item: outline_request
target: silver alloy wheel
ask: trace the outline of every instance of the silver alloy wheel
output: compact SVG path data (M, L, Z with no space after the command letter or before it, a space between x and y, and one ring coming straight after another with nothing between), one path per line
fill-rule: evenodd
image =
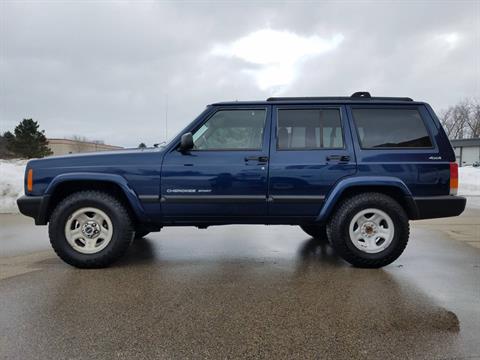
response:
M392 220L388 214L381 210L373 208L369 208L361 211L354 216L349 225L349 232L350 238L355 247L360 250L367 253L377 253L386 249L392 242L394 235L394 225Z
M65 236L70 246L75 250L84 254L94 254L103 250L111 241L113 234L113 225L108 215L100 209L91 207L87 207L76 210L68 219L65 226Z

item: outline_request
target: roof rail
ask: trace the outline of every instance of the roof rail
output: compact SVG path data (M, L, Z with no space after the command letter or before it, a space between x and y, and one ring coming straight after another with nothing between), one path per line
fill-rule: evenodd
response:
M406 97L372 97L369 92L355 92L349 97L270 97L266 100L270 102L281 101L320 101L318 100L334 101L343 100L341 101L350 100L366 100L366 101L370 100L393 101L413 101L413 99Z

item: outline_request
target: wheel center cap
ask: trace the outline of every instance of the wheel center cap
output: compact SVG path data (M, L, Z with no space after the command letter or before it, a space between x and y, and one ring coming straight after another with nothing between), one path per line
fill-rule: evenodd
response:
M364 236L370 237L375 235L378 231L377 232L377 227L374 223L370 222L366 222L366 223L362 225L361 231Z
M83 235L89 238L93 238L97 236L100 232L100 226L94 221L88 221L82 226L81 230Z

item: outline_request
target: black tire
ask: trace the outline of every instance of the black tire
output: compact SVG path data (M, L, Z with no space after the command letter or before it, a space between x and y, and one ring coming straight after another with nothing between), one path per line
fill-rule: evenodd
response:
M315 239L319 241L326 242L328 242L327 232L326 231L326 227L321 225L304 225L299 227L306 233Z
M331 244L334 249L342 258L356 267L369 268L377 268L385 266L396 260L403 252L408 242L409 236L409 225L408 218L403 208L397 201L386 195L379 193L364 193L348 199L339 206L331 217L327 227L327 233ZM389 215L394 224L394 234L391 243L383 250L377 253L368 253L357 248L351 240L349 230L350 223L356 214L361 211L370 208L378 209Z
M150 231L148 231L139 229L135 231L135 239L139 239L144 237L150 233Z
M108 266L118 259L126 252L134 236L134 229L128 212L124 206L116 199L108 194L98 191L82 191L73 194L65 198L57 205L52 214L49 223L49 234L51 245L59 257L67 263L78 268L100 268ZM105 248L97 253L89 254L85 254L75 250L68 242L65 235L65 227L69 218L74 212L84 207L94 207L104 212L110 219L113 226L111 240Z

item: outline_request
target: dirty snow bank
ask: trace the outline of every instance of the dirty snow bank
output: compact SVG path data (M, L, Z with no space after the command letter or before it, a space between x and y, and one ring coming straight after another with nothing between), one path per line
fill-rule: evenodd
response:
M23 182L25 167L27 160L4 160L0 159L0 213L11 213L18 212L18 209L16 205L16 199L22 195L23 195Z
M25 168L27 160L4 160L0 159L0 213L15 213L19 211L16 205L16 199L23 194L23 180ZM459 170L459 194L469 196L480 196L480 168L468 167L461 167Z

